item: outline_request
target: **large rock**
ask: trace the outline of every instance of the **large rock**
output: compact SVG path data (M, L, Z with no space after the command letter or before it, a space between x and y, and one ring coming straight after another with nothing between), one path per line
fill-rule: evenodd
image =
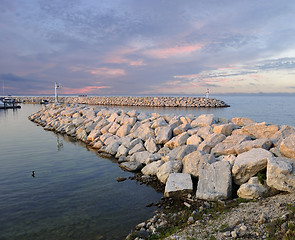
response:
M269 150L272 144L272 143L269 139L265 138L260 138L262 139L251 140L245 141L240 144L236 146L235 145L235 150L237 154L241 154L242 153L250 150L254 148L262 148L268 150Z
M231 197L232 189L232 185L231 166L229 162L225 161L220 161L211 164L206 168L201 169L200 172L196 195L197 198L207 200L222 200L227 199Z
M116 134L117 130L121 127L121 125L115 122L113 122L113 123L109 129L108 128L108 132L112 134Z
M208 126L213 124L214 123L215 123L214 115L212 114L203 114L205 115L201 115L191 122L191 124L192 128L200 126Z
M160 166L164 164L164 161L160 160L159 161L155 161L148 164L144 167L141 170L141 172L145 175L156 175Z
M210 135L198 146L198 150L201 151L203 151L207 153L210 153L211 149L217 145L219 143L223 141L226 137L225 135L221 134L214 133Z
M127 156L127 155L129 151L130 150L123 145L122 145L118 147L120 148L117 149L117 152L115 156L117 158L118 158L122 156Z
M166 162L159 167L157 174L156 174L158 179L163 183L165 184L168 178L170 173L180 173L182 169L182 162L180 160L176 160L174 161L170 161Z
M241 126L249 125L255 123L252 119L245 117L235 117L237 118L232 118L232 122L236 125Z
M170 173L166 183L165 189L164 196L167 197L177 196L190 193L193 191L193 185L192 180L190 174L186 173Z
M294 192L295 190L295 177L293 168L293 164L282 158L269 158L267 164L267 179L266 181L267 185L271 187L281 191Z
M211 152L215 154L215 156L226 155L231 154L235 154L237 146L240 146L240 144L249 139L250 139L248 135L232 135L230 136L229 136L223 141L217 144L211 151Z
M139 162L145 164L147 160L148 160L150 155L153 155L150 152L146 151L140 151L142 152L137 152L133 154L130 158L130 161L134 161Z
M242 131L245 134L253 136L256 138L270 138L276 133L279 131L278 125L268 125L265 123L256 123L254 124L253 124L242 127Z
M171 151L165 156L162 158L164 161L177 160L181 160L188 154L192 152L197 150L197 147L194 145L185 145L174 148L172 151Z
M114 142L112 143L105 147L107 148L104 149L104 153L105 152L112 155L116 155L118 149L120 145L116 142Z
M191 126L189 123L185 123L183 124L182 124L177 127L173 129L173 133L175 137L176 136L185 132L192 127Z
M127 124L123 124L125 125L120 126L117 131L116 134L118 136L121 138L126 136L130 133L131 127L131 125Z
M271 140L275 147L280 145L283 140L291 135L295 133L294 128L290 126L286 125L283 125L278 132L273 135L271 139Z
M156 143L156 142L155 138L150 138L152 137L148 138L144 144L145 147L147 151L152 152L150 153L154 153L158 151L159 149Z
M101 135L100 130L96 129L94 129L94 131L93 129L87 137L88 142L89 141L93 141L98 137Z
M236 125L232 123L230 123L226 124L218 125L214 126L213 131L215 133L223 134L223 135L227 136L231 135L232 131L235 129Z
M284 139L280 145L280 152L285 156L290 158L294 158L295 160L295 135L293 132L293 134L289 136L285 139Z
M240 185L248 181L251 177L255 175L260 171L266 168L267 163L267 159L273 157L272 153L266 150L258 148L255 148L243 153L238 155L233 166L232 171L234 182L239 185Z
M187 144L186 143L188 138L190 137L188 133L184 132L183 133L174 137L166 143L165 144L164 146L166 146L170 148L171 149L173 149L179 146Z
M138 152L146 151L146 150L142 142L139 142L139 143L135 145L132 149L129 150L129 155L131 155Z
M122 168L128 171L133 172L141 170L143 168L143 164L138 162L134 162L130 161L132 162L124 162L118 165Z
M164 144L169 141L172 137L172 128L168 126L163 126L165 127L159 127L155 129L156 139L157 144Z
M199 146L199 145L202 141L201 137L196 134L195 134L191 136L187 139L187 140L186 144L189 145L194 145Z
M248 182L241 185L237 192L237 194L240 198L249 199L257 199L263 197L267 197L273 195L274 191L265 184L261 184L258 179L258 177L251 177Z
M163 117L159 117L161 118L156 119L153 123L151 127L151 128L155 129L159 127L165 126L169 125L168 124L164 118Z
M183 168L182 172L185 173L189 173L195 177L198 177L201 169L208 167L211 163L216 162L216 160L214 156L210 154L207 154L201 151L195 151L185 156L182 161L183 163Z

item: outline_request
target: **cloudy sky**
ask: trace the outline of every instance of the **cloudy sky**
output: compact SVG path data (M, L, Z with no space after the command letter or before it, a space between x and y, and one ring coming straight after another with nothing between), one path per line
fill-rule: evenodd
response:
M233 93L282 92L295 93L295 2L287 0L227 0L71 0L0 0L0 79L4 94L21 95L30 95L53 94L55 80L62 85L60 94L117 95L158 95L162 94L203 95L208 87L211 93Z

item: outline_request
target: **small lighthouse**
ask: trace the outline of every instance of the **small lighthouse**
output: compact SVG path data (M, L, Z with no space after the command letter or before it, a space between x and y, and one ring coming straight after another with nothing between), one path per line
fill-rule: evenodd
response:
M56 82L55 83L55 104L58 104L58 98L57 89L61 88L60 87L60 84Z
M207 88L206 95L207 100L209 97L209 88Z

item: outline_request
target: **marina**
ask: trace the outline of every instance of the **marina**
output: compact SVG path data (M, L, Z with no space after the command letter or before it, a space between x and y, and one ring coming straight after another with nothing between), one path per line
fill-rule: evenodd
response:
M14 109L21 108L21 106L20 106L18 101L10 96L6 96L8 97L0 97L0 109Z

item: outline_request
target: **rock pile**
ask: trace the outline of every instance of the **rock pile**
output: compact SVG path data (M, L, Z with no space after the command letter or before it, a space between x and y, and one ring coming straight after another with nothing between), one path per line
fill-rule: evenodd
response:
M213 108L226 107L230 107L225 102L214 98L192 97L134 97L112 96L107 97L103 96L91 97L84 97L59 97L59 102L67 104L76 104L99 105L103 105L126 106L137 106L160 107L206 107ZM18 97L17 101L24 103L39 103L43 100L46 100L50 103L55 103L55 97Z
M192 193L193 189L197 189L194 194L196 198L207 200L222 200L231 198L236 195L246 198L253 199L272 195L280 191L294 192L295 184L294 164L295 160L295 135L294 128L290 126L271 125L264 123L256 123L248 118L234 118L230 120L215 117L211 114L198 116L177 116L141 113L136 110L127 111L101 108L94 108L83 105L46 105L38 112L31 115L29 119L41 125L46 129L69 135L87 143L101 153L113 156L118 159L119 166L129 171L140 171L145 175L156 176L161 183L166 184L165 196L170 196L184 192ZM194 178L198 179L197 186L193 186ZM238 189L236 193L232 191Z

